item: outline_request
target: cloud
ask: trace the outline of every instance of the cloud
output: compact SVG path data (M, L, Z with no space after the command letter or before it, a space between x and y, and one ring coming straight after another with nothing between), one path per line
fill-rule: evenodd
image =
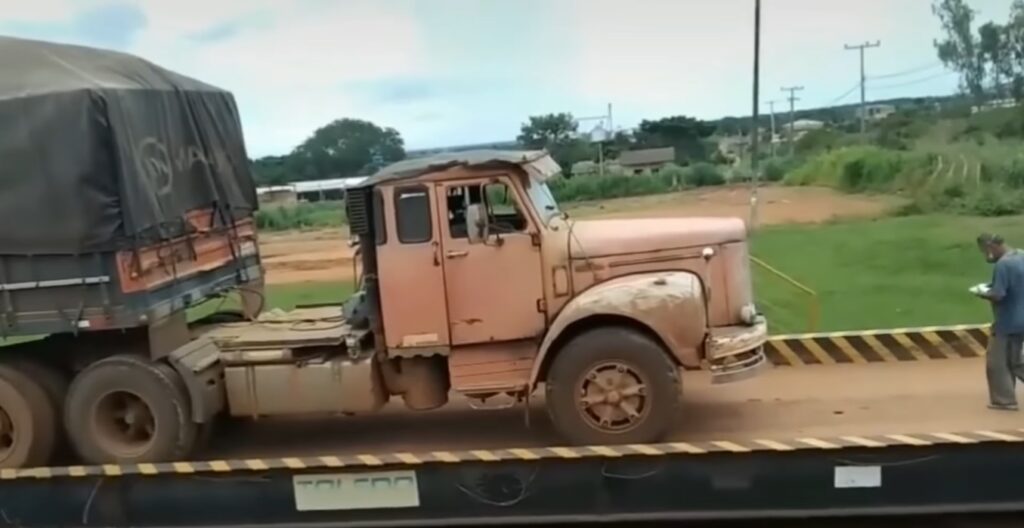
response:
M188 34L187 38L202 44L218 42L234 38L246 31L255 30L264 30L270 27L271 23L268 18L261 16L252 16L222 22L211 25L205 28Z
M59 41L92 46L121 49L129 48L147 25L147 19L143 11L136 5L129 3L110 3L91 5L77 12L57 2L43 0L42 5L36 5L37 10L44 7L65 8L56 12L69 13L63 19L53 19L40 16L40 12L27 10L23 7L10 13L5 12L6 22L0 22L0 31L43 40Z
M341 117L361 118L399 129L410 148L510 139L527 116L555 111L594 116L613 103L616 124L630 126L643 119L683 113L705 118L747 114L751 107L753 0L490 0L292 0L31 0L6 2L0 33L116 48L232 91L238 102L251 155L278 154L290 150L321 125ZM903 71L936 61L932 41L939 30L926 0L843 2L816 0L774 0L763 3L762 100L782 99L781 85L805 85L798 107L823 105L846 93L858 80L859 66L857 54L843 50L843 43L880 39L883 47L868 53L868 75ZM913 76L869 84L869 97L948 92L955 87L956 77L900 86ZM971 0L982 20L1006 18L1007 0Z

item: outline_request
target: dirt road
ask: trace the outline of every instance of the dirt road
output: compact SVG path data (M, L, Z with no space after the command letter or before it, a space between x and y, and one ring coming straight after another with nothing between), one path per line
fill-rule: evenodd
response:
M1021 414L987 410L983 360L958 359L946 361L778 368L746 383L712 387L704 374L696 373L684 377L684 405L669 440L689 441L771 439L986 430L1013 430L1021 426ZM525 427L523 410L475 411L460 402L434 412L416 413L405 411L400 401L392 401L383 413L359 417L328 419L277 419L236 423L223 430L204 457L219 458L335 455L389 452L534 447L559 444L542 409L537 406L531 411L532 428Z
M309 232L261 233L261 248L269 284L352 281L352 250L347 246L348 234L345 229ZM688 217L703 216L748 218L750 193L747 187L723 187L713 189L585 203L569 207L569 213L575 218ZM762 188L760 194L760 219L763 225L824 222L841 218L863 218L880 216L900 202L894 198L844 194L824 188L774 186Z

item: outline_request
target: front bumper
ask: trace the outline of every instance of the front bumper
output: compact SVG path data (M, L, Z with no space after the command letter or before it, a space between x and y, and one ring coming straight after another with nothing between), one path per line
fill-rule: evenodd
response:
M767 320L759 316L751 326L734 326L711 329L705 343L705 355L712 378L712 383L719 384L741 381L757 376L768 364L763 347L768 338Z

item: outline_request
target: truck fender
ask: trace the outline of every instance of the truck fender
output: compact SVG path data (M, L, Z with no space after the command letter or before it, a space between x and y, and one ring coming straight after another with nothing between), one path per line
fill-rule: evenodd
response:
M678 363L688 367L700 366L699 352L706 334L707 318L702 283L696 275L685 271L642 273L620 277L593 286L566 304L551 324L542 341L530 376L530 390L535 387L544 371L550 356L557 352L555 345L561 336L573 334L590 319L610 316L630 320L653 332Z
M227 404L223 380L223 364L219 361L220 351L215 342L207 337L201 337L171 352L167 359L169 363L180 376L183 381L191 401L192 413L192 420L197 423L208 423L216 415L226 408Z

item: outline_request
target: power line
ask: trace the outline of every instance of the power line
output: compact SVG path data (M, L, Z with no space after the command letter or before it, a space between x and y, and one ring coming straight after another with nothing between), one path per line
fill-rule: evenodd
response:
M956 72L947 71L924 78L900 83L880 86L873 86L873 90L885 90L919 84L931 81L940 78L955 74Z
M867 49L880 47L880 40L873 43L867 42L857 45L845 45L845 50L858 50L860 55L860 77L861 99L861 134L866 133L866 85L865 62L865 50Z
M838 103L844 100L855 92L861 85L859 81L858 83L854 84L851 88L842 94L823 106L833 106Z
M789 97L787 98L790 104L790 132L788 140L790 148L790 155L792 155L794 151L795 121L795 102L800 99L795 96L796 92L805 90L803 86L793 86L789 87L782 87L780 91L789 92Z
M928 65L902 71L887 74L874 76L869 76L868 79L875 80L886 79L919 73L930 70L943 65L942 61L938 61Z

